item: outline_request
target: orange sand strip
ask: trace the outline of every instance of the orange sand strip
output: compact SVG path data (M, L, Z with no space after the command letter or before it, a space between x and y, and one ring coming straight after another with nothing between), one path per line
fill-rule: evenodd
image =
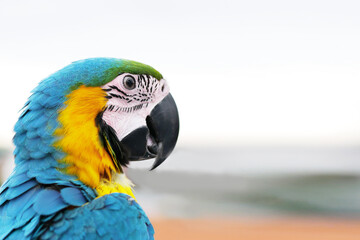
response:
M339 220L317 219L293 219L289 219L261 220L253 220L195 219L151 219L155 230L155 240L188 240L195 239L199 240L203 239L210 240L218 239L227 240L260 240L264 239L269 240L360 240L360 220Z

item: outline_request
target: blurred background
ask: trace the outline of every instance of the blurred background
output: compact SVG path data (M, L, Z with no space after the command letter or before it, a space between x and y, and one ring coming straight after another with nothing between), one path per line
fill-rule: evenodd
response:
M261 0L250 1L160 0L147 1L41 0L0 0L0 74L1 78L0 99L1 110L0 127L0 168L2 181L9 175L13 166L12 146L13 127L19 115L19 111L39 81L73 61L93 57L113 57L131 59L151 65L162 73L168 81L180 113L181 127L178 145L167 161L154 171L148 172L152 162L133 163L126 172L136 185L135 194L154 224L158 239L359 239L360 228L360 2L356 1L305 0L301 1Z

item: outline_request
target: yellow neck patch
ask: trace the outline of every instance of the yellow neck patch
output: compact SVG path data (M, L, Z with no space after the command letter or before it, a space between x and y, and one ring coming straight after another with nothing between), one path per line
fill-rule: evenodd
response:
M54 146L62 150L67 155L60 161L67 165L65 171L69 174L77 176L80 181L89 186L98 190L98 195L103 195L114 192L122 192L133 196L130 185L121 186L127 182L121 183L112 182L112 175L118 171L115 166L110 156L102 145L99 136L99 130L96 125L95 121L96 117L104 108L107 101L105 92L99 87L88 87L82 86L67 95L67 100L64 108L60 110L58 117L61 126L55 131L54 135L60 138L55 142Z
M116 193L114 192L124 193L129 195L135 199L136 199L132 191L133 184L132 183L125 175L124 173L119 174L115 173L113 176L112 181L107 180L105 179L101 179L99 184L96 188L97 191L99 196L102 196L107 194Z

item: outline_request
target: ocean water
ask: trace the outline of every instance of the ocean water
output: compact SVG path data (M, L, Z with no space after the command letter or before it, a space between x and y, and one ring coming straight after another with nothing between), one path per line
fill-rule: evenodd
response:
M169 217L201 217L222 216L226 217L271 216L289 216L293 215L310 216L348 217L355 218L360 217L360 179L359 175L343 174L289 175L255 176L230 175L222 174L203 174L165 171L156 173L150 173L144 170L133 169L128 171L128 175L136 185L135 194L141 204L150 215Z
M132 164L128 170L128 175L136 185L135 189L138 200L150 215L169 217L199 217L222 216L226 217L303 216L337 217L348 218L360 218L360 147L321 148L309 147L271 147L240 147L224 149L205 148L191 149L179 149L162 165L156 170L151 172L146 169L151 163L140 163Z
M265 146L251 146L253 147L246 146L230 147L226 148L222 147L180 147L176 148L167 160L159 167L159 171L167 170L176 171L240 175L254 175L295 174L324 174L328 173L341 174L360 174L360 146L336 147L321 147L279 146L275 147ZM151 160L142 162L133 162L130 167L133 168L150 168L152 163Z

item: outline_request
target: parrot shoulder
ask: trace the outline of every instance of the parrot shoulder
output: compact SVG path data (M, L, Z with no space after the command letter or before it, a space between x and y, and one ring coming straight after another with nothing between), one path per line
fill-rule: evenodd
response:
M45 231L41 231L36 237L43 239L65 239L76 238L97 239L101 238L112 239L126 239L133 240L137 239L142 240L153 239L154 230L149 220L137 202L131 197L122 193L112 193L95 199L79 208L69 209L65 211L58 213L60 215L54 217L50 226Z

